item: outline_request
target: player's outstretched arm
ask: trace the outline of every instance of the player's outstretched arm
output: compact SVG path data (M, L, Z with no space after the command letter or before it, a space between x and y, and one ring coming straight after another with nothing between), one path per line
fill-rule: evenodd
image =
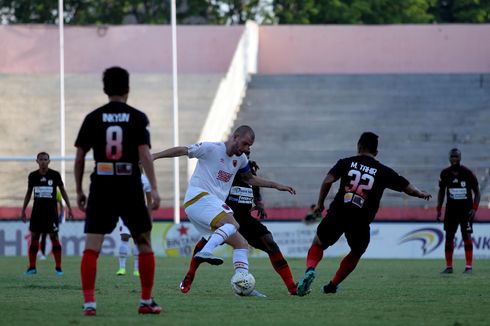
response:
M321 214L325 208L324 203L327 196L330 190L332 185L336 180L336 179L333 175L329 173L324 179L321 186L317 203L315 208L314 209L314 213L319 214Z
M425 191L422 191L417 188L411 184L409 184L404 190L405 193L411 196L423 199L428 200L433 197L432 196L432 195Z
M185 146L178 146L176 147L171 148L152 154L153 161L154 160L165 158L177 157L181 156L188 155L188 148Z
M274 188L280 191L287 191L292 194L296 194L296 192L294 188L290 186L285 185L257 176L253 175L251 171L242 174L242 176L244 181L249 184L253 186L269 188Z

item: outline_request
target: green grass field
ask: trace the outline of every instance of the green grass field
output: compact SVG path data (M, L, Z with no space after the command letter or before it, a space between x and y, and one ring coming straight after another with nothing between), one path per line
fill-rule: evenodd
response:
M460 260L455 261L455 273L451 275L439 275L444 266L443 260L383 260L365 259L343 284L339 293L325 296L320 290L321 285L333 275L339 263L339 258L324 258L317 270L317 279L314 283L312 293L304 297L289 296L279 277L273 270L268 259L251 259L251 270L257 280L257 289L267 294L267 298L238 297L233 294L229 283L232 273L231 260L226 260L223 266L202 265L191 291L185 295L180 292L178 285L187 268L188 258L157 258L157 271L155 280L154 297L165 311L159 316L140 316L136 313L139 294L139 279L131 275L116 277L117 257L100 257L96 290L97 306L97 317L86 317L82 315L82 297L79 278L79 267L80 257L64 257L63 264L65 275L60 277L55 276L52 258L38 262L38 274L33 276L22 275L27 263L27 257L0 257L1 270L0 277L0 325L80 325L90 324L111 325L134 325L138 323L164 325L490 325L490 287L490 260L475 260L475 272L471 275L463 275L464 262ZM296 280L302 276L304 269L304 259L288 259ZM128 258L129 272L132 266L132 258Z

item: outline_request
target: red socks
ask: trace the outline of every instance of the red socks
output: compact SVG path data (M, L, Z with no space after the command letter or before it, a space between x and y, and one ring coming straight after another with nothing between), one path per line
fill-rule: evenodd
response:
M321 246L314 243L310 248L308 251L306 263L306 269L310 269L311 268L315 269L323 257L323 249Z
M61 268L61 261L62 249L59 240L52 240L52 251L55 261L56 268Z
M87 249L84 250L81 262L81 277L82 287L84 298L85 303L91 302L95 302L94 292L95 286L96 273L97 265L98 252L93 250Z
M141 287L141 299L146 300L150 300L152 296L152 290L154 282L155 266L155 260L153 252L148 252L144 253L139 253L139 267Z
M194 257L194 255L198 252L204 247L207 242L208 241L204 238L201 238L197 243L195 246L188 271L187 274L188 275L192 277L194 277L195 273L197 270L199 266L199 264Z
M446 237L445 244L445 253L446 267L451 267L452 269L453 264L453 260L454 242L454 238L450 238Z
M473 244L472 239L466 239L468 240L464 240L464 246L466 263L466 267L472 267L473 249Z
M280 276L287 287L290 293L296 293L296 285L293 278L291 271L287 262L284 258L281 252L275 252L277 253L269 254L269 258L275 270Z
M34 268L36 267L36 263L37 253L39 249L39 241L31 241L29 248L29 255L28 253L29 259L29 268Z
M341 263L339 268L336 273L332 281L333 284L336 285L340 284L355 268L361 257L354 254L355 253L349 252L350 253L346 256L345 256Z

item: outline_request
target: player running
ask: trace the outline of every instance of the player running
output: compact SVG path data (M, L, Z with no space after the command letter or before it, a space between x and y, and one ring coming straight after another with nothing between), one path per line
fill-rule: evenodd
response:
M445 244L445 255L446 267L442 273L447 274L453 273L453 262L454 238L459 225L464 245L465 256L466 264L464 273L472 273L473 245L471 234L473 233L473 221L480 202L480 192L477 178L471 170L460 164L461 160L461 153L459 149L454 148L449 151L450 166L442 170L440 176L436 220L440 221L442 207L445 195L447 191L447 199L444 220L444 229L446 233Z
M238 232L239 225L235 218L232 210L225 202L231 188L233 179L237 173L242 175L243 181L253 186L273 188L295 194L293 187L287 186L253 175L245 152L249 151L255 140L255 135L251 127L244 125L237 128L225 142L206 142L185 146L175 147L153 154L154 159L182 156L186 155L190 158L197 158L198 162L195 170L190 180L184 201L185 211L189 219L200 232L211 235L208 241L194 257L198 263L205 262L214 265L219 265L223 263L222 258L213 255L213 250L222 243L226 243L233 247L233 261L235 272L248 272L248 244L244 237Z
M149 120L145 114L126 104L129 92L129 74L124 68L113 67L106 70L103 75L104 91L109 99L108 103L88 114L82 125L75 143L77 149L74 169L78 205L81 210L86 211L85 227L86 239L81 265L81 277L84 300L84 314L88 316L96 316L95 285L97 262L105 234L113 232L120 216L131 233L139 251L139 269L141 285L141 296L138 312L142 314L159 314L161 309L152 298L155 268L155 260L151 244L151 236L152 222L145 201L140 176L140 161L151 184L152 209L158 209L160 201L150 150ZM86 153L92 148L95 162L95 167L91 176L90 193L87 201L82 185Z
M73 219L73 214L69 200L60 173L49 168L50 158L49 154L45 152L41 152L37 154L36 161L39 167L38 170L31 172L28 177L28 188L25 196L21 214L21 218L24 223L27 221L26 210L34 190L34 202L29 227L31 234L31 240L29 248L29 266L24 275L32 275L37 273L36 262L37 254L40 247L39 242L41 234L45 233L49 234L52 244L52 250L55 261L55 269L56 275L60 276L64 274L61 268L62 247L58 235L58 213L56 195L58 189L66 203L68 210L68 217Z
M293 279L291 271L287 262L281 252L271 233L266 226L251 215L251 210L256 210L260 219L266 219L267 215L262 201L259 187L252 186L243 181L242 175L237 174L234 179L231 189L226 202L233 211L236 220L240 226L239 233L247 240L250 245L267 253L273 267L282 279L291 295L296 295L296 285ZM206 245L207 241L204 237L196 244L188 271L180 285L181 292L186 293L190 290L196 272L199 266L198 262L194 256L198 252ZM259 168L255 161L249 161L250 170L254 176ZM246 153L248 158L250 153Z
M329 208L326 216L320 223L317 229L317 233L307 254L306 271L298 286L298 296L304 296L310 292L312 283L316 276L315 269L322 258L324 250L335 243L344 233L351 250L341 263L335 275L328 284L323 286L323 293L336 293L339 284L354 270L362 255L367 248L370 240L370 224L375 217L384 189L386 188L405 193L409 195L427 200L432 197L429 193L419 190L408 182L409 181L375 159L377 154L378 136L371 132L364 132L357 143L358 155L342 159L329 171L322 184L315 211L321 213L324 209L324 202L333 183L340 179L339 189Z

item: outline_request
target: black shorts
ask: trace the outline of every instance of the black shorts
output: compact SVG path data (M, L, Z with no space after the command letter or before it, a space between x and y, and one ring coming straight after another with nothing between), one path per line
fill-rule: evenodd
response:
M341 236L345 234L348 244L352 251L360 256L366 251L370 241L370 228L369 223L365 222L365 220L358 216L353 216L346 212L336 212L336 213L329 211L326 217L322 219L317 229L317 235L324 246L326 248L336 243Z
M33 210L30 221L29 228L30 232L41 233L54 233L58 232L58 219L57 212L45 211L41 211Z
M234 216L236 220L240 226L239 231L242 235L252 247L265 251L264 243L261 239L263 236L271 233L264 224L252 216L249 209L238 209L235 207L231 207L234 211Z
M473 225L472 220L471 222L469 218L470 210L462 210L446 209L444 220L444 230L448 233L455 234L459 226L462 233L473 233Z
M130 231L133 237L146 232L151 231L152 225L151 219L145 203L144 193L140 182L136 183L133 182L125 184L107 185L98 185L92 181L88 199L86 212L85 233L102 234L107 234L112 232L117 225L119 216Z

